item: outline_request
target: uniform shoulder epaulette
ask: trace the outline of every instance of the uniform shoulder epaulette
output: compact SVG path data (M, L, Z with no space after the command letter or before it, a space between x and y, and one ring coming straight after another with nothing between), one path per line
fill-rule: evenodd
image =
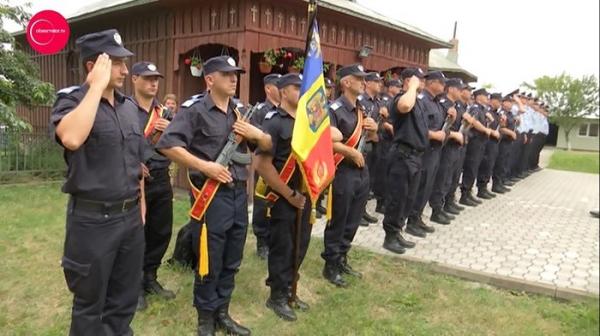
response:
M199 95L196 95L191 97L180 105L183 107L187 108L200 101L203 96Z
M334 101L336 102L333 102L330 106L331 109L335 111L336 110L340 108L341 107L341 103L337 102L339 101Z
M271 119L273 116L277 114L277 110L272 110L274 111L270 111L265 115L264 119L267 120Z
M57 94L58 95L67 95L80 89L80 86L73 86L65 88L64 88L58 91Z
M264 102L260 102L262 103L259 103L256 107L258 110L262 109L266 104Z
M422 94L418 94L417 98L419 99L423 99L424 97L424 95Z

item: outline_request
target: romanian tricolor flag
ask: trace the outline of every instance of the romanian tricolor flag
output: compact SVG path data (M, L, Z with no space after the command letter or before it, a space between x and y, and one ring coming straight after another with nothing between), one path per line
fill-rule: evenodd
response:
M292 149L303 175L306 187L314 207L320 194L333 180L335 173L335 167L333 155L333 147L330 129L330 123L323 71L323 59L316 16L316 5L312 1L309 5L310 23L307 37L306 52L300 96L292 137ZM314 6L311 11L310 6Z

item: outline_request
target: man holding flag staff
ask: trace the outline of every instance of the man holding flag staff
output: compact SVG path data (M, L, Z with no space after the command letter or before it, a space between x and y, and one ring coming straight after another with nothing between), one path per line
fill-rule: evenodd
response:
M257 143L259 148L266 151L271 148L271 137L253 126L240 114L239 107L232 99L236 91L238 74L244 71L237 66L234 59L228 56L219 56L207 60L203 66L205 79L210 90L206 95L193 97L182 104L182 108L162 135L156 147L170 159L189 169L189 176L195 201L190 213L193 230L193 245L199 259L194 286L194 305L198 312L198 335L207 336L215 335L215 324L229 335L250 335L250 331L236 322L229 316L228 309L235 283L234 278L241 264L248 223L246 184L248 173L246 165L250 163L250 155L247 151L247 142ZM231 154L231 162L218 162L223 153L222 148L238 149ZM227 141L235 138L235 146Z
M287 74L280 78L278 85L281 95L281 104L276 110L268 113L263 123L263 130L270 135L273 143L272 149L268 151L257 150L257 171L269 187L266 198L272 205L271 209L269 251L267 284L271 289L271 295L267 302L267 306L283 319L289 321L296 320L295 312L289 304L290 291L295 274L294 247L294 235L300 235L299 239L300 243L297 264L301 264L309 245L311 229L310 223L310 200L302 190L302 175L294 157L292 151L291 143L302 80L299 74ZM305 310L309 307L295 297L295 307ZM296 215L301 213L299 232L295 232Z

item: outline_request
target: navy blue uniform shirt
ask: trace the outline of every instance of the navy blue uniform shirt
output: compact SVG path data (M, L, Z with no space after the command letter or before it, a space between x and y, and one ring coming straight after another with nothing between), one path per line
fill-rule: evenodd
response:
M194 96L182 104L179 111L160 138L156 145L157 149L176 147L184 147L193 155L203 160L214 162L227 142L233 125L238 120L234 110L236 106L242 115L245 109L231 98L226 113L218 108L213 101L210 94ZM229 169L235 181L247 181L248 173L246 166L232 162ZM198 171L190 169L190 175L197 188L201 187L201 183L205 180L204 176ZM242 141L237 150L242 153L247 153L248 147L246 141Z
M401 92L394 98L389 111L391 120L394 127L394 143L401 144L418 151L423 151L429 146L428 131L428 124L426 118L422 94L418 95L412 110L407 113L399 113L397 107L398 100L405 92Z
M145 162L145 144L138 117L138 107L132 100L115 90L114 99L114 107L105 99L101 98L91 131L84 143L75 152L64 147L64 158L68 167L66 179L61 191L83 199L98 201L115 202L136 197L139 193L139 183L142 176L141 171L141 163ZM53 107L50 119L50 127L52 134L58 143L62 146L61 141L55 133L55 129L64 116L76 108L89 90L89 86L85 85L79 87L73 87L61 90Z

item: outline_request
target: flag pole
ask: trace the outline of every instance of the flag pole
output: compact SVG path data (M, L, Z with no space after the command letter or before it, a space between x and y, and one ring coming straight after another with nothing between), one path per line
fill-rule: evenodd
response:
M301 231L303 213L303 209L297 209L295 226L294 231L294 248L293 252L294 266L293 270L294 272L293 280L291 288L291 294L289 300L290 306L293 306L297 299L297 286L299 278L299 266ZM308 25L305 48L305 56L310 48L310 43L312 39L312 35L317 9L317 0L310 0L308 6L308 19L309 25ZM302 179L300 191L306 195L307 186L303 178Z

